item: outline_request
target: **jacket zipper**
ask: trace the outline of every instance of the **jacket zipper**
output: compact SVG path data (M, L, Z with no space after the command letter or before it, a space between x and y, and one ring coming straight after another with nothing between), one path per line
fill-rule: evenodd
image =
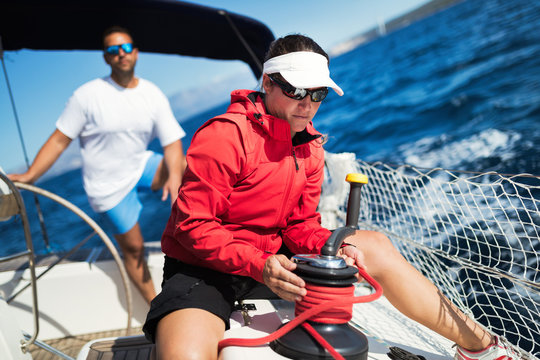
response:
M295 146L293 146L292 149L292 154L294 159L295 167L297 172L299 171L299 167L296 156L295 150Z
M294 179L295 176L293 171L292 175L290 172L287 178L286 190L285 193L278 217L276 219L275 223L277 226L277 222L282 218L285 207L285 203L286 203L293 185ZM296 157L295 151L295 147L293 145L292 148L292 152L294 160L296 171L297 173L299 169L299 168Z

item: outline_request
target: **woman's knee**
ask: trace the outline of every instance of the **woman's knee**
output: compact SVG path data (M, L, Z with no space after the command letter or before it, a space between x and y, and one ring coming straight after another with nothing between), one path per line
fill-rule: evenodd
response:
M379 232L375 231L362 230L358 230L354 236L355 245L359 247L364 248L367 250L372 249L383 249L394 248L394 247L389 238L385 235Z
M198 309L184 309L172 312L159 321L156 331L156 351L157 359L187 359L191 360L200 359L217 359L217 347L218 343L223 337L225 329L225 325L220 318L204 310Z
M384 267L385 264L392 263L400 254L387 236L379 232L373 231L364 231L360 230L355 233L353 244L363 253L368 269L375 270L380 267Z

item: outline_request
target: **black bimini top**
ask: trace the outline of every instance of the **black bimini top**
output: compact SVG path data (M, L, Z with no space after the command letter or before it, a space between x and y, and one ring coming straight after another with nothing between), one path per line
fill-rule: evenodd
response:
M274 36L267 26L255 19L214 8L173 0L92 0L88 1L68 0L0 0L0 35L4 50L32 49L37 50L102 50L101 38L103 31L110 26L117 25L127 28L132 34L140 51L154 53L172 54L228 60L242 60L248 64L257 78L262 74L262 64L265 53Z

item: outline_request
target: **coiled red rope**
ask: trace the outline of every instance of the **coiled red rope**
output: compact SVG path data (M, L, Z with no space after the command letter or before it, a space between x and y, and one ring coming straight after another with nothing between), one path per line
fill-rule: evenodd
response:
M316 341L328 351L335 359L344 360L344 358L308 323L304 321L308 320L323 323L334 323L338 324L348 322L352 317L352 306L356 303L362 303L374 301L380 297L383 291L381 286L361 268L359 268L359 274L374 288L375 292L364 296L354 296L354 286L339 288L318 286L311 284L306 285L308 293L301 301L296 303L295 310L295 318L269 335L263 337L251 339L235 338L230 338L221 340L218 345L218 353L224 348L230 346L234 346L253 347L263 345L279 338L300 325L314 337Z
M319 286L308 283L306 283L307 294L300 302L296 302L295 307L295 316L299 316L304 312L328 301L334 301L341 298L350 298L354 296L354 286L352 285L345 287L335 287ZM349 303L341 306L335 306L320 312L309 319L311 321L330 324L340 324L348 322L352 317L352 312L353 304Z

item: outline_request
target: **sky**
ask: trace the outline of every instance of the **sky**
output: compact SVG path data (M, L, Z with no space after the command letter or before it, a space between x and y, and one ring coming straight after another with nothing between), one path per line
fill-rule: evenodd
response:
M30 163L55 128L55 122L74 90L85 82L111 73L99 51L39 51L21 50L4 52L4 60L27 153ZM294 33L300 33L311 37L327 51L347 40L376 26L381 22L390 20L423 4L429 0L279 0L265 1L225 0L200 0L193 3L225 9L232 12L255 18L268 26L276 37ZM140 53L136 69L136 74L153 82L173 101L178 94L201 88L232 77L249 79L250 68L241 61L221 61L183 57L175 55L164 55ZM4 73L0 70L0 142L3 150L0 154L0 168L9 173L26 169L23 147L21 143Z

